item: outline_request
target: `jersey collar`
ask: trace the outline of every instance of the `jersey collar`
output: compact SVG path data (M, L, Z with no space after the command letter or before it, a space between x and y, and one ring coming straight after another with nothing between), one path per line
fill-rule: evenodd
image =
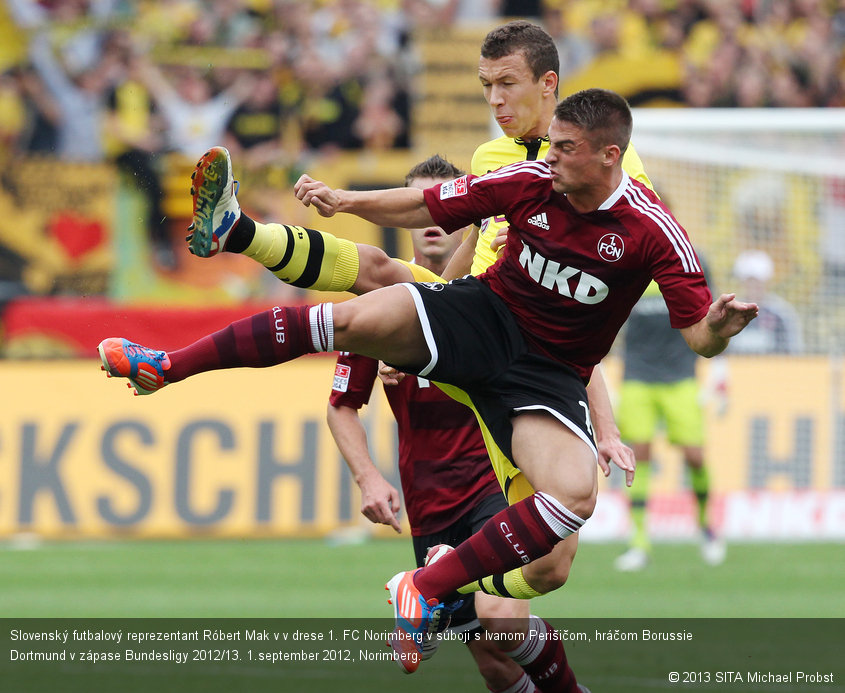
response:
M514 138L514 142L518 145L526 147L526 160L531 161L536 160L540 149L544 142L548 142L550 137L546 136L544 137L527 139L519 138Z
M606 210L611 208L622 196L630 180L629 175L623 169L621 182L615 190L598 208L598 210Z

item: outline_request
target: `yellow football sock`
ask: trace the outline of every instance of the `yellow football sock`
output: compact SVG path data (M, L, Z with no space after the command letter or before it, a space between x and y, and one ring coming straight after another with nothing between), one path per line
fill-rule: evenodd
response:
M502 575L489 576L458 589L459 593L465 594L480 591L497 596L518 599L531 599L543 595L527 583L521 567L512 570Z
M345 291L352 287L358 275L359 259L357 247L352 241L338 238L330 234L302 227L277 224L263 224L256 222L254 238L243 253L264 265L281 281L300 288L328 291Z
M697 515L699 526L705 530L708 526L707 508L709 495L709 476L707 468L703 466L698 468L694 467L690 468L691 481L697 504Z
M632 486L629 490L630 500L630 511L634 532L630 542L630 546L650 552L651 546L650 539L647 532L647 504L649 488L650 464L649 460L637 460L636 465L636 475Z

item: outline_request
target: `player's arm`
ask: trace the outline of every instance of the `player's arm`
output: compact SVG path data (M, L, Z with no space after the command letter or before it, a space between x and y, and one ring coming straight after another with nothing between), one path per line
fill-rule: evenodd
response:
M680 329L681 333L691 349L700 355L709 358L720 354L727 346L731 337L739 333L758 313L758 306L754 303L748 303L737 301L734 294L722 294L710 307L702 319L690 326Z
M626 473L626 485L631 486L634 478L636 464L634 455L632 450L622 442L620 433L614 417L609 395L600 365L594 368L587 390L591 418L596 438L599 465L606 477L610 475L611 470L609 464L611 460Z
M370 191L352 191L331 188L321 181L317 181L303 174L294 186L294 194L306 206L313 205L321 216L330 217L338 213L353 214L378 225L391 227L420 228L432 225L434 221L425 202L422 190L410 187L398 188Z
M448 263L441 276L446 281L462 277L470 273L475 252L475 248L478 240L478 228L473 226Z
M327 422L337 445L361 491L361 513L373 523L390 525L397 533L401 533L401 527L396 515L400 507L398 490L386 481L371 459L369 452L366 432L360 420L359 411L352 407L341 405L336 406L330 403L327 410Z

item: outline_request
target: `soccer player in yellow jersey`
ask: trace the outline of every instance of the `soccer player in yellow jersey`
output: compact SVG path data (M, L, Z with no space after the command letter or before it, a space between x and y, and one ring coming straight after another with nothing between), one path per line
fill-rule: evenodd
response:
M482 45L479 63L479 78L487 101L497 122L504 134L479 146L474 153L471 164L471 174L481 175L518 161L544 159L550 147L547 132L558 98L558 54L552 38L542 28L527 21L517 20L496 28L487 35ZM494 240L508 225L503 217L492 217L482 221L479 229L470 234L443 275L450 279L468 273L479 275L497 260ZM629 176L652 187L633 145L629 145L623 157L623 168Z

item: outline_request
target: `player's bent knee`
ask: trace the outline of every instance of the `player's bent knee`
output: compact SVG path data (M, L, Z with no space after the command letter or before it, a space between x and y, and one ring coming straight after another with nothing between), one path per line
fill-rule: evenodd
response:
M559 503L568 511L585 521L591 517L595 509L597 497L597 489L595 485L587 485L579 486L574 484L564 491L546 493Z

